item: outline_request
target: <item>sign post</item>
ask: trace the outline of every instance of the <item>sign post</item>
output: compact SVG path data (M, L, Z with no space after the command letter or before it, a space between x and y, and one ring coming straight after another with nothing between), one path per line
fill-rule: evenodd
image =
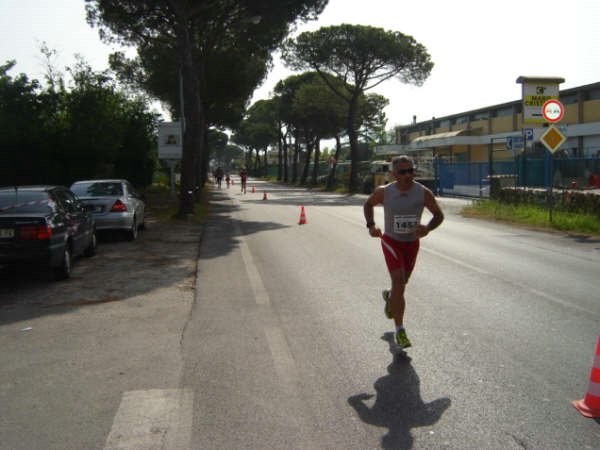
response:
M566 138L554 124L560 121L564 115L564 106L557 100L548 100L542 107L543 118L552 124L550 126L540 139L543 145L547 148L550 153L550 176L549 199L549 218L551 224L554 199L553 198L553 186L554 182L553 177L553 155L566 140Z
M164 122L159 124L158 133L158 158L166 161L170 171L170 192L173 196L175 192L175 165L182 159L182 131L180 122Z
M523 141L526 142L526 132L525 124L536 123L540 124L555 123L561 120L564 114L564 109L558 100L559 98L559 85L566 80L560 77L537 77L521 76L517 78L516 82L522 84L522 99L523 103L522 110L522 127ZM550 166L551 170L550 174L549 207L549 214L550 222L552 222L553 187L552 166L552 152L549 148L550 153ZM562 142L553 148L558 148ZM543 138L542 143L547 147Z

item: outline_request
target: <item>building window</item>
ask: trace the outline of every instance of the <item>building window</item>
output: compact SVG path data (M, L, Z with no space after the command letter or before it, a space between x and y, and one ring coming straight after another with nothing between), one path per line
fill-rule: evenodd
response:
M456 118L455 121L456 124L463 124L468 122L468 117L466 116L463 116Z
M496 117L502 117L511 116L513 113L513 107L511 106L508 107L500 108L495 111L496 115Z
M444 119L446 120L441 120L439 126L441 128L449 128L450 126L450 120L448 119Z
M600 98L600 89L594 89L589 91L588 92L588 99L591 100L599 100Z
M565 96L560 96L560 100L564 105L573 104L574 104L578 102L578 95L579 94L575 93L574 94L564 95Z
M485 120L489 119L489 111L485 111L483 112L479 112L471 115L471 121Z

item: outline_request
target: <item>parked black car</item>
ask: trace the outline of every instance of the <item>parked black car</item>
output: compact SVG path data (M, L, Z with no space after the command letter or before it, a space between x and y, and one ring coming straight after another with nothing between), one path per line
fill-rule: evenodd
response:
M61 186L19 186L17 187L0 187L0 265L37 264L52 268L56 279L64 279L70 277L73 258L83 254L91 256L96 252L97 241L95 223L91 213L71 191Z

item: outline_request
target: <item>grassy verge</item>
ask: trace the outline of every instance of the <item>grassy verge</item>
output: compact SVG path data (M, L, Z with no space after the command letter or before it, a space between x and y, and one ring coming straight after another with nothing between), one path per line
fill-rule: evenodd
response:
M554 209L552 215L552 222L550 222L548 209L542 206L530 205L515 205L503 203L495 200L482 200L473 203L473 205L466 207L462 210L463 216L501 221L516 224L552 230L556 230L600 236L600 220L594 216L589 214L566 212L559 209Z
M183 222L204 223L208 210L208 204L206 187L202 192L200 201L196 202L194 206L194 213L186 218L181 218L177 215L179 207L179 194L178 190L172 196L168 187L163 185L152 185L146 189L145 193L146 203L153 216L160 222L173 223Z

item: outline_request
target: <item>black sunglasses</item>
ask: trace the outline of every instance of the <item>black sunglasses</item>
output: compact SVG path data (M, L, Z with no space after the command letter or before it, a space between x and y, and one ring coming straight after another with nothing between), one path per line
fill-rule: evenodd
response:
M403 175L407 173L412 174L414 173L414 168L410 168L406 169L397 169L397 171L396 171L399 175Z

